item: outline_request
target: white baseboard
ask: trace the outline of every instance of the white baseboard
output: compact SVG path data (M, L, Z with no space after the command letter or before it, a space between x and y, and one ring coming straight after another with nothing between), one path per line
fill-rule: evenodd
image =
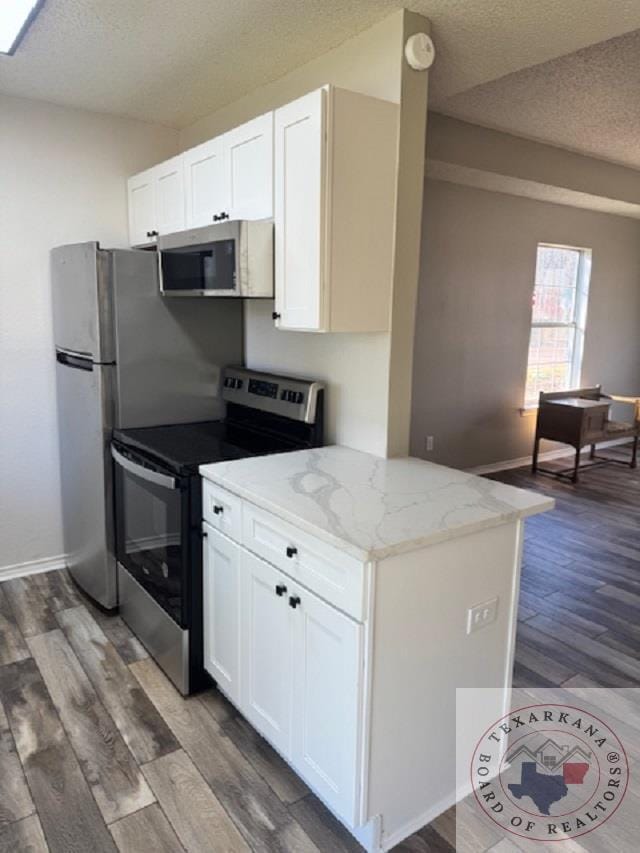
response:
M518 458L465 469L466 472L478 475L493 473L505 470L528 466L532 465L532 455ZM549 451L539 454L539 461L547 461L552 460L573 454L572 448L566 446L555 450ZM623 438L600 443L596 446L600 449L629 443L629 438Z
M66 555L58 555L60 556L39 559L0 567L0 581L2 581L65 568L67 564Z

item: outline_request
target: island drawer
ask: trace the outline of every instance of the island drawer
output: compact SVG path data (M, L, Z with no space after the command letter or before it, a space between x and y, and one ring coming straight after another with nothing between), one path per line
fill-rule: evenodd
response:
M240 498L206 479L203 479L203 517L206 522L238 543L242 543L242 502Z
M243 508L243 543L246 548L276 566L325 600L359 621L365 620L366 583L367 571L363 563L320 539L301 530L264 510L245 502Z

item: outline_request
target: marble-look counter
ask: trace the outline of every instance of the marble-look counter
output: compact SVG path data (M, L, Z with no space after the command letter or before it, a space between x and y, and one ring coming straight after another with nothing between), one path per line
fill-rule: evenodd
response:
M201 475L241 497L362 560L377 560L553 509L554 499L460 471L413 458L384 459L339 445L315 449L216 463L199 467Z

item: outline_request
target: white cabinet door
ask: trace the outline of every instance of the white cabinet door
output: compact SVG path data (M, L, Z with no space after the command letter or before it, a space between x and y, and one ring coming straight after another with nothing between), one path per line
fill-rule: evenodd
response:
M185 222L184 172L182 154L158 165L154 170L156 211L156 228L162 234L184 230Z
M275 289L277 324L280 328L311 330L322 330L324 325L324 272L323 267L326 152L326 91L321 88L277 110L274 121L275 147Z
M273 113L270 112L228 132L224 137L225 159L225 169L229 186L230 218L235 219L254 219L271 218L273 214Z
M241 572L240 547L205 523L203 533L203 594L204 646L204 666L231 700L236 704L240 705L240 578Z
M356 823L356 809L358 782L359 730L363 684L363 627L301 587L292 592L300 600L293 613L293 663L294 700L293 709L292 765L336 813L352 824Z
M242 711L249 721L286 757L290 756L292 687L291 657L292 653L292 623L288 597L290 584L286 576L268 564L242 549L243 606L242 649Z
M229 190L224 163L224 136L219 136L187 151L183 155L185 182L186 212L186 228L198 227L211 224L215 221L213 217L229 211Z
M131 177L128 181L129 242L131 246L148 245L156 240L152 232L157 230L155 192L155 169L149 169Z

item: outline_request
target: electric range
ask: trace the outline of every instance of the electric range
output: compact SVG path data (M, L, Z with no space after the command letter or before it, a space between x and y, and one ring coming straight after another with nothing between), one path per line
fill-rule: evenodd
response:
M317 382L237 368L225 368L221 394L226 403L225 420L121 430L115 430L111 450L115 465L116 544L120 615L183 694L187 695L211 682L203 667L202 566L202 487L198 467L204 464L308 448L323 445L324 386Z

